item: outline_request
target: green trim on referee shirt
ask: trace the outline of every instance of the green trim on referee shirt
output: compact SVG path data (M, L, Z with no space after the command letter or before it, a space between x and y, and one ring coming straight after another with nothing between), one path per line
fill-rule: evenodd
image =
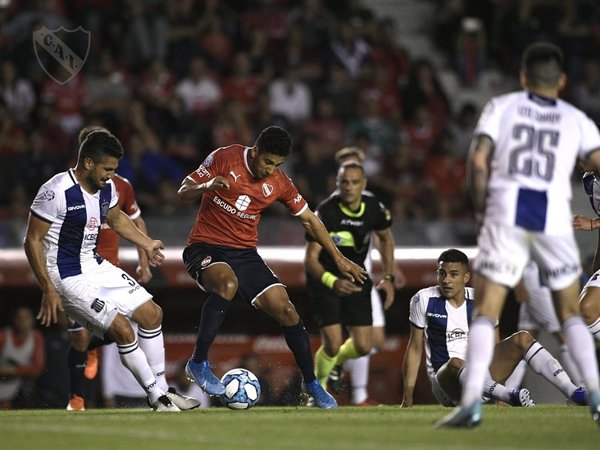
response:
M361 204L358 211L356 212L351 211L351 210L346 207L341 203L338 204L338 205L342 212L348 216L353 218L357 218L361 217L364 213L366 207L364 202L361 202Z

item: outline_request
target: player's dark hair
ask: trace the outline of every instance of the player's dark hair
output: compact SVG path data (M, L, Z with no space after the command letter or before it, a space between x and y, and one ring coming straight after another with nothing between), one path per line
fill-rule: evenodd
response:
M522 70L527 78L528 84L539 87L554 87L558 85L560 77L563 72L563 66L564 56L562 50L556 45L546 42L540 42L529 45L523 55L521 64Z
M468 266L469 262L467 255L461 251L457 249L448 249L440 254L437 260L438 263L443 262L447 262L445 263L451 262L465 264L463 265Z
M97 163L107 156L114 157L119 159L123 157L124 153L123 148L119 140L112 134L103 130L97 130L89 133L80 146L78 161L81 162L86 158L90 158L95 163Z
M108 133L110 133L107 129L101 126L97 125L89 125L81 129L78 135L78 145L81 146L81 145L87 136L91 133L95 131L100 131Z
M282 128L277 126L271 126L262 130L255 143L255 145L259 152L268 153L279 156L288 157L292 152L292 139L290 134Z

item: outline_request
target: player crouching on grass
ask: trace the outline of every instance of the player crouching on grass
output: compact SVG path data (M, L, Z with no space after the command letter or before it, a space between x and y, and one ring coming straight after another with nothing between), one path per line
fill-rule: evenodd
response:
M474 289L466 286L470 279L468 256L459 250L449 249L440 254L437 266L437 285L420 290L411 298L409 318L411 327L409 341L404 360L403 371L404 386L402 407L413 406L413 394L421 359L422 351L425 344L427 372L430 379L434 396L442 406L455 406L459 403L465 372L465 363L470 324L474 308ZM574 385L557 360L526 331L519 331L496 344L494 355L484 386L484 396L508 403L513 406L536 406L527 389L509 389L503 385L522 359L537 373L541 375L563 393L566 398L579 405L585 405L585 390Z

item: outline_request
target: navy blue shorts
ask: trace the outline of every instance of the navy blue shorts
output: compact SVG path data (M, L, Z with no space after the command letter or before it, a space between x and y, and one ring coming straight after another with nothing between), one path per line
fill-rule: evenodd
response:
M314 316L319 327L340 324L347 326L372 326L372 308L371 297L372 281L369 279L366 280L361 291L345 297L341 297L335 294L333 290L325 286L319 281L307 275L309 295L312 303Z
M203 243L195 243L189 245L184 249L183 258L188 273L197 283L202 290L206 291L201 282L200 274L205 269L213 264L224 263L230 266L238 279L238 292L244 300L251 304L259 296L269 287L277 284L284 285L259 255L256 249L239 249Z

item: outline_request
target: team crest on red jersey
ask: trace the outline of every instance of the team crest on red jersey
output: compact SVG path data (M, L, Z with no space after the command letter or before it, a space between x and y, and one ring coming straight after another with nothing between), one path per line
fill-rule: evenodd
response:
M265 197L267 197L272 194L273 190L273 186L266 183L263 183L262 186L262 190Z
M203 267L203 268L207 266L211 263L212 259L212 257L211 256L207 256L201 263L201 267Z

